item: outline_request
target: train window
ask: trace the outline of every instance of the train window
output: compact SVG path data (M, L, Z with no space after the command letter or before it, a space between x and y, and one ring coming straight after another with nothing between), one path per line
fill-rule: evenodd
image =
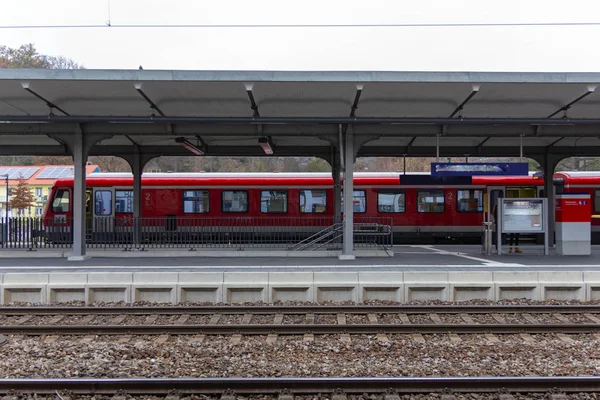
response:
M248 212L248 191L234 190L236 191L222 191L222 211L225 213L243 213Z
M417 194L417 211L420 213L439 213L444 212L445 201L444 190L419 190Z
M300 190L299 195L300 203L300 213L325 213L326 211L327 198L325 190Z
M353 213L366 213L366 192L363 190L354 190L353 193ZM343 211L344 199L343 190L341 192L341 206Z
M133 191L129 190L115 190L115 213L133 213Z
M187 214L190 213L209 213L209 190L183 190L183 212Z
M94 192L95 200L95 216L108 216L112 215L112 191L108 190L98 190Z
M287 199L288 193L284 190L266 190L261 192L261 205L260 207L261 213L287 213Z
M69 211L70 201L70 192L66 189L59 189L56 193L52 205L52 211L55 213L66 213Z
M600 212L600 190L596 189L595 191L594 208L594 212Z
M483 212L483 190L467 189L464 190L457 190L457 195L456 199L457 203L457 212Z
M378 212L385 213L401 213L405 212L405 192L397 190L382 190L378 192Z

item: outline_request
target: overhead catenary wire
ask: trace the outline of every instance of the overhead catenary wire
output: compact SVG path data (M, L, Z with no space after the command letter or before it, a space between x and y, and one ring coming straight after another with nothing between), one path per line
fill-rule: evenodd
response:
M57 25L0 25L0 29L91 29L106 28L129 29L171 29L175 28L198 29L263 29L278 28L283 29L306 28L431 28L476 27L565 27L575 27L600 26L600 22L510 22L488 23L385 23L363 24L112 24L109 19L105 24L79 24Z

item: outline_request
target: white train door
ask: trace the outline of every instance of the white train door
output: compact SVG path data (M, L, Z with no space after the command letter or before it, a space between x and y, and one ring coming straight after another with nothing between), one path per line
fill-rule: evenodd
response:
M486 205L487 212L487 222L495 222L493 215L494 208L498 203L498 199L505 196L506 190L506 186L488 186L487 191L487 207Z
M101 188L94 188L92 201L93 207L93 224L94 232L114 232L115 200L115 192L114 188Z

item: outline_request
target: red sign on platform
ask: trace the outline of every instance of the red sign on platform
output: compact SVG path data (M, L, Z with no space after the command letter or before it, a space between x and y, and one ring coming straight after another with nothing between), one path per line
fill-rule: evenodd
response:
M556 196L555 213L556 211L556 222L591 222L591 202L589 194L561 194Z

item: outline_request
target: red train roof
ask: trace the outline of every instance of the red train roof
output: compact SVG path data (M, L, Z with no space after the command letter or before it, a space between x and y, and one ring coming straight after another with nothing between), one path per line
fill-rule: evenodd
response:
M562 179L565 185L600 185L600 171L564 171L553 174L555 179Z
M221 173L213 174L196 173L192 174L145 174L142 178L143 186L148 187L181 186L223 186L227 187L242 186L333 186L333 179L329 173L256 173L229 174ZM543 185L544 179L537 176L509 176L505 177L497 176L476 176L472 178L472 185L506 185L531 186ZM355 173L354 182L356 186L396 186L400 184L400 173ZM134 185L131 174L110 174L100 173L87 175L86 186L121 186L125 187ZM58 179L54 186L73 186L73 178Z

